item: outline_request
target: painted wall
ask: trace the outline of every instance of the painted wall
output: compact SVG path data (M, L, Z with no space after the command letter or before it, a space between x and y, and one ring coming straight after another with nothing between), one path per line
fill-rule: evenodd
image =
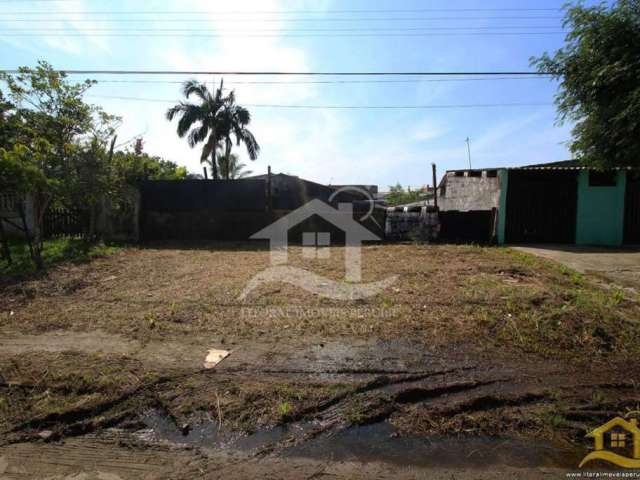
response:
M576 234L576 243L580 245L595 245L618 246L623 243L624 217L624 208L626 184L626 172L622 171L618 172L616 186L604 187L589 186L589 172L583 169L578 176L578 196Z

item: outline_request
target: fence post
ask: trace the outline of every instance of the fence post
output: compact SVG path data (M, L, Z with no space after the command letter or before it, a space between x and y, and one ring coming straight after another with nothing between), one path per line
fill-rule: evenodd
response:
M9 247L8 242L4 228L4 222L1 216L0 219L0 241L2 248L2 258L10 264L12 261Z

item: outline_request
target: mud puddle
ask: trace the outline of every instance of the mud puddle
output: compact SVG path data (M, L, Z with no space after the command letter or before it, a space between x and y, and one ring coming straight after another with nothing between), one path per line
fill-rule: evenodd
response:
M394 428L385 422L363 426L353 427L335 434L323 436L285 450L282 455L290 457L302 457L318 460L329 459L333 461L378 462L419 467L437 467L478 468L499 465L521 468L543 467L552 468L576 468L585 452L534 440L509 438L477 437L458 438L450 437L431 437L425 438L398 436Z
M248 435L219 428L215 421L201 423L184 429L174 423L171 418L159 412L150 412L142 418L148 429L138 433L140 439L151 442L160 442L209 450L221 450L253 452L274 448L273 453L282 458L304 458L317 461L350 462L366 463L377 462L402 466L429 467L483 468L498 465L519 468L576 468L586 452L580 449L536 440L502 437L424 437L400 436L392 425L383 422L362 426L356 426L337 432L331 432L307 439L304 436L318 425L311 422L282 425L259 431Z
M283 441L300 439L316 425L311 422L304 422L288 425L281 425L268 429L260 430L248 435L244 433L221 428L217 421L206 421L186 426L179 426L169 416L157 411L150 411L140 419L148 428L138 432L137 436L146 442L160 442L184 446L197 447L205 449L224 449L244 451L257 451L278 444Z

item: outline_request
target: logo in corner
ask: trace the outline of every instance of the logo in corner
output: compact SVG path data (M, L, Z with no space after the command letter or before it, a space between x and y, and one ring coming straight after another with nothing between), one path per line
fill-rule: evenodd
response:
M587 463L594 460L602 460L624 468L640 468L640 428L638 428L638 420L634 418L627 420L620 417L616 417L603 425L595 429L586 435L587 438L593 438L595 443L594 450L583 458L579 466L580 468Z
M301 207L291 212L250 237L252 239L267 239L270 243L270 267L255 275L248 283L238 299L243 300L255 289L264 283L273 282L285 282L299 287L309 292L326 297L341 300L355 300L369 297L377 294L395 282L398 276L393 276L377 282L363 283L361 271L361 246L363 241L377 241L381 239L353 218L353 203L338 203L338 209L318 199L313 199ZM335 281L306 270L288 265L288 244L289 230L314 215L318 216L345 233L344 259L345 263L345 281ZM302 257L317 258L326 258L330 252L321 248L331 246L331 232L313 232L302 232ZM361 220L368 218L373 209L373 200L369 197L372 206L370 210ZM335 196L336 191L329 201Z

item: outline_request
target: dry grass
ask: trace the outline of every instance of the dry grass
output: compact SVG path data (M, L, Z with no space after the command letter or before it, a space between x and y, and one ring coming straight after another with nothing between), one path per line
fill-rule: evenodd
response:
M37 332L60 329L87 331L97 328L142 339L212 333L230 339L289 338L306 335L395 338L410 338L438 344L458 340L471 341L483 348L495 346L554 355L605 355L614 349L617 355L636 354L640 351L640 309L634 299L627 299L617 290L603 291L578 274L546 261L506 249L463 246L399 245L373 245L363 248L364 281L374 281L398 274L398 281L380 295L362 301L346 302L321 298L288 284L267 284L254 291L245 303L237 298L250 278L269 265L269 251L242 244L187 250L161 249L130 249L107 258L98 259L88 265L63 265L45 279L27 282L6 289L0 304L0 328ZM329 260L303 260L295 247L291 256L292 263L333 279L341 279L344 273L342 248L334 246Z
M466 353L493 359L494 373L487 363L477 371L501 379L502 358L517 358L521 377L547 379L538 366L561 367L555 382L560 386L580 371L585 384L597 381L589 368L567 360L616 362L620 365L640 354L640 309L636 299L617 289L602 289L583 276L559 265L508 249L467 246L401 244L368 246L363 249L363 281L377 281L396 274L399 280L381 294L362 301L345 302L317 297L289 284L264 284L244 302L237 299L251 277L269 266L269 251L254 245L230 244L193 249L152 248L127 249L87 264L64 264L52 270L46 277L5 286L0 293L0 330L29 333L59 330L90 332L98 329L140 340L170 341L188 347L203 338L250 346L252 341L291 344L316 336L354 346L354 340L411 340L413 345L440 345L452 356L463 345ZM251 364L239 375L194 371L179 365L181 358L163 367L124 356L67 352L26 354L0 359L0 431L35 430L81 422L99 424L106 419L138 414L148 408L162 408L180 421L196 416L220 421L230 429L251 430L314 412L314 407L356 388L363 379L345 377L344 382L253 372ZM404 430L422 434L455 432L499 434L513 432L546 436L562 427L567 415L554 399L537 403L457 412L444 418L425 402L398 406L390 419ZM293 264L338 281L344 276L343 248L332 247L329 260L305 260L296 247L289 258ZM383 392L351 399L339 414L346 424L369 420L372 414L371 405L386 409ZM573 408L591 395L587 389L566 402ZM597 382L608 381L608 373L617 369L601 364ZM542 361L550 356L562 361Z
M22 426L26 429L33 428L45 428L49 425L54 425L65 416L64 422L69 423L75 421L76 411L78 417L91 416L91 412L95 409L95 415L101 414L101 407L133 392L144 384L151 383L156 376L145 370L139 362L125 357L101 355L89 355L72 352L64 352L56 354L36 353L18 355L0 362L0 431L5 431Z

